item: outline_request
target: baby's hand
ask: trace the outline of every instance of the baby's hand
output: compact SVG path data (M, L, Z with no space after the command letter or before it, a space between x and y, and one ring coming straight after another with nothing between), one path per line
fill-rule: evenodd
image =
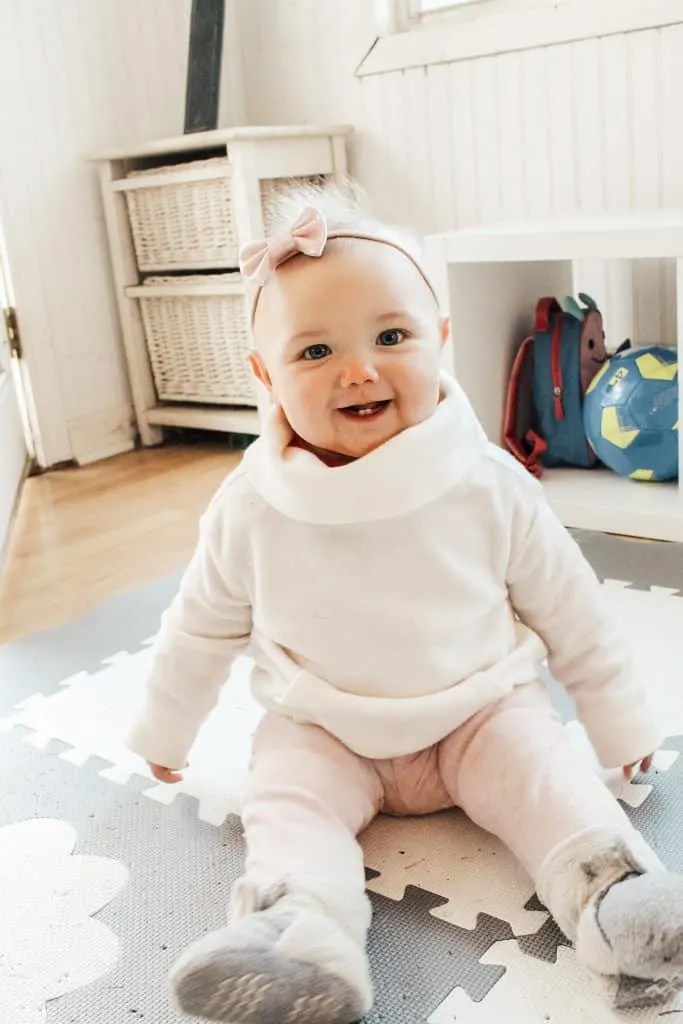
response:
M168 784L177 784L183 780L183 773L172 770L166 767L148 762L148 766L152 774L157 781Z
M623 768L624 775L629 780L639 771L646 773L652 766L654 758L654 753L645 758L640 762L636 762Z

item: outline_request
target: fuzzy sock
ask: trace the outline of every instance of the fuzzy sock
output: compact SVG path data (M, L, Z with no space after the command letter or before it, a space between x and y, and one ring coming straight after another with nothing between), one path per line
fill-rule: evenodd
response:
M576 943L579 951L578 935L579 923L585 909L592 900L603 895L613 885L631 875L664 869L662 863L636 830L618 830L607 827L596 827L585 830L566 839L551 852L543 863L536 879L538 895L567 937ZM619 973L614 966L612 957L608 956L588 965L600 973L613 974Z
M368 960L364 949L328 914L317 900L305 894L286 894L277 898L273 904L235 918L227 927L212 932L189 947L172 970L170 980L179 1004L186 1013L224 1024L354 1024L371 1009L373 995Z
M583 961L590 964L591 953L599 962L607 955L620 979L617 1007L621 1009L659 1005L674 997L683 987L683 876L662 870L632 875L612 884L607 891L591 900L580 918L577 943Z
M664 1004L683 987L683 877L667 872L655 853L636 830L596 827L570 837L553 850L542 866L537 879L538 894L564 932L576 945L577 960L595 972L619 978L616 1008L625 1009Z

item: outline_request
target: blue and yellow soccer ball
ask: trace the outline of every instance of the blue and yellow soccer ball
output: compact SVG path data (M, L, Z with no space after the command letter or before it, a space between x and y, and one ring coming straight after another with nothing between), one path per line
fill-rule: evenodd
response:
M618 474L645 481L660 481L678 479L679 432L678 363L676 350L660 345L620 352L606 362L590 384L584 401L584 426L587 437L599 460Z

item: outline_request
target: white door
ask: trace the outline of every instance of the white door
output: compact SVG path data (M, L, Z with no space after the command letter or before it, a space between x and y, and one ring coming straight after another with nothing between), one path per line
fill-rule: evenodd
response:
M28 456L15 388L14 375L5 313L7 297L2 285L2 274L0 273L0 531L0 557L3 550L13 509L17 498Z

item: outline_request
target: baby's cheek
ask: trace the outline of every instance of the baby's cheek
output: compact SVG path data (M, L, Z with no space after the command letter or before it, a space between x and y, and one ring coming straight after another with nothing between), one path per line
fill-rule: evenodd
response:
M282 392L279 397L288 420L295 430L305 437L306 428L320 420L321 410L326 406L325 391L320 380L313 379L318 376L313 374L308 375L304 374L299 379L291 378L283 382Z
M421 353L416 358L402 365L399 369L399 377L396 381L405 408L413 411L417 415L423 415L427 409L431 411L438 401L439 387L439 365L426 353Z

